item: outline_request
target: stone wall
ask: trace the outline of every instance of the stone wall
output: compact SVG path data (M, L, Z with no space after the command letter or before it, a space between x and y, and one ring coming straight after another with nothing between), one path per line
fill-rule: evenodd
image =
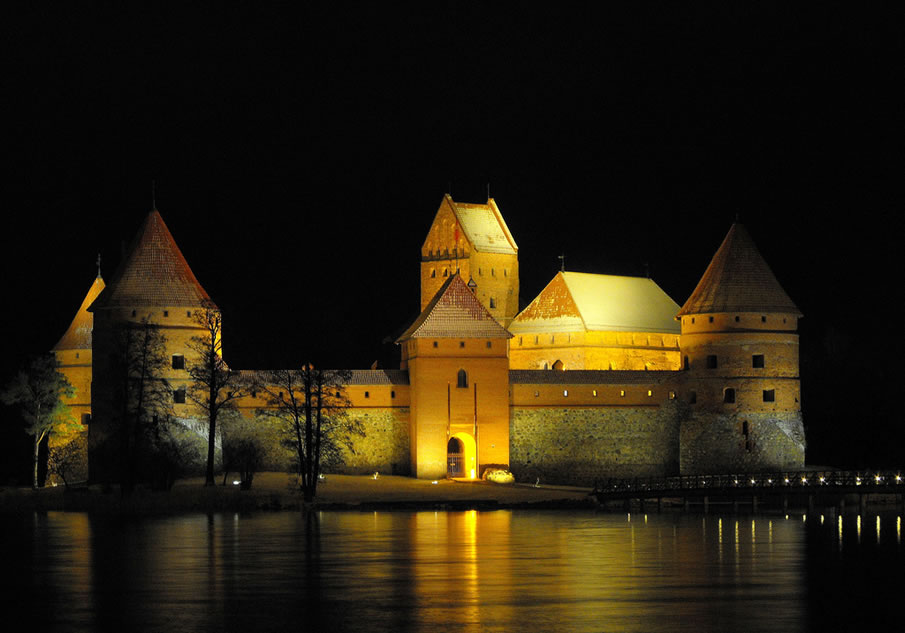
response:
M728 473L750 473L800 469L804 467L805 439L801 412L746 413L726 414L712 413L698 413L683 422L680 435L680 458L682 474Z
M510 469L519 481L533 482L539 477L542 482L592 485L595 481L613 477L659 477L677 474L679 465L679 435L680 405L674 400L662 406L636 407L586 407L574 408L512 407L510 421Z
M360 437L355 437L353 447L343 451L343 464L334 470L340 474L365 474L377 471L386 474L410 475L409 407L396 407L394 408L355 408L347 410L347 415L358 424L364 435Z

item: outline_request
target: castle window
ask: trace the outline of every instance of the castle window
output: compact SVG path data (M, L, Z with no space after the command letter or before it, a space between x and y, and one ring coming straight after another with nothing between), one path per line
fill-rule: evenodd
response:
M653 393L652 395L652 390L648 390L647 392L647 396L650 397L652 397Z
M491 271L491 275L494 276L495 276L495 269L492 268Z
M444 268L443 272L443 276L446 277L450 276L449 275L449 273L448 269Z
M563 392L563 396L566 397L568 397L568 390L564 390Z
M495 310L496 306L495 300L492 296L490 299L490 308Z
M696 404L696 391L690 391L689 394L689 404Z
M695 323L695 319L693 316L691 319L691 323L693 324Z
M763 390L763 402L775 402L775 390L770 389L768 390Z
M549 368L547 362L544 362L544 364L543 369L546 370Z
M491 341L487 341L486 343L486 347L489 349L492 348L492 343Z
M169 315L169 314L168 310L164 310L163 315L164 317L168 317Z
M341 393L338 391L335 392L335 397L337 398L341 398Z
M465 346L465 342L460 340L459 345L460 348L464 348Z
M258 398L257 397L257 392L253 390L252 392L251 390L251 397L254 399Z
M669 399L672 400L676 399L676 392L674 391L669 391L668 396Z
M550 342L552 345L555 341L555 334L552 334L550 338Z
M365 391L364 394L364 396L366 399L369 398L369 391Z
M747 452L751 452L752 448L752 444L751 440L746 440L745 443L745 448Z
M436 269L431 269L431 278L435 278L436 276Z
M519 346L522 346L523 342L523 337L521 336L519 336L518 342Z
M683 359L683 366L685 370L689 370L690 365L689 364L689 359L687 355L685 355Z
M713 316L709 316L709 323L713 323L714 319L714 317Z
M746 438L749 434L749 425L748 421L743 421L742 426L742 433Z
M534 344L538 344L539 340L539 337L536 335L534 338Z
M764 358L763 354L752 355L752 368L765 368Z
M504 277L508 277L508 269L504 269Z
M75 357L77 359L79 359L79 354L80 353L76 352Z
M479 266L478 271L479 276L482 276L482 267L481 269Z
M766 323L767 319L767 317L765 316L761 316L761 321L764 323Z
M81 421L83 425L88 425L91 421L91 414L89 413L83 413L81 417Z
M706 359L706 367L709 369L716 369L718 365L717 360L717 355L708 355Z
M186 312L187 317L191 318L192 314L190 310Z
M172 357L172 369L183 370L185 369L185 360L184 355L180 354L173 354Z
M535 391L534 393L534 397L539 397L539 391Z
M620 390L620 397L625 397L626 392L624 391L626 390Z
M598 395L598 393L596 389L592 390L592 395L593 397L597 397Z
M177 404L184 404L186 401L186 392L184 387L181 387L173 392L174 396L174 402Z
M457 388L468 388L468 380L467 373L464 369L460 369L457 373Z
M395 398L396 396L395 391L393 390L391 390L391 398Z
M438 348L438 341L433 341L433 346L434 348Z
M728 388L724 390L724 403L735 403L736 399L735 388Z
M739 322L740 321L740 317L739 316L735 316L735 322Z
M137 311L136 310L132 310L131 315L132 317L136 317L137 313Z

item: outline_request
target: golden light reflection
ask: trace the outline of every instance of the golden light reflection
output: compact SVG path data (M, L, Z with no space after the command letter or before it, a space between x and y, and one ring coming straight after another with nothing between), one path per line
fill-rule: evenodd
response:
M841 551L843 544L843 519L840 513L837 523L838 523L838 546Z
M896 527L897 533L897 543L901 545L901 525L902 519L900 515L897 519Z
M880 517L881 516L877 515L876 520L876 535L877 543L879 544L881 540L881 522Z
M861 539L861 516L859 515L858 514L856 524L857 541L860 545Z

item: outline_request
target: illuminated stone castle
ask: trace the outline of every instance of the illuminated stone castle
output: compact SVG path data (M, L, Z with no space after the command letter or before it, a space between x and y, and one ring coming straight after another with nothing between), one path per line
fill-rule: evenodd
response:
M803 467L805 442L801 415L797 323L800 312L784 292L741 223L733 225L690 298L680 307L650 279L560 271L524 310L518 311L519 277L518 247L493 199L483 204L462 204L445 195L421 248L421 314L399 338L401 369L355 370L346 385L351 414L362 424L366 434L345 457L344 473L387 472L433 479L446 476L479 477L487 467L509 468L520 480L583 483L606 477L660 476L711 472L749 472ZM113 398L103 359L113 324L148 319L166 334L176 416L189 420L194 414L184 397L192 355L187 342L199 331L191 312L210 302L156 209L148 215L125 260L107 286L96 280L66 335L55 348L64 371L79 389L76 403L89 422L89 459L100 460L116 449L106 442ZM239 404L248 417L264 403L250 396ZM89 365L92 390L84 389Z

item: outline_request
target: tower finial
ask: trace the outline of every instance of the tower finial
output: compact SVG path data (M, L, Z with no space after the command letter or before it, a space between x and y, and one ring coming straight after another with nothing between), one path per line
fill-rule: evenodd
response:
M96 261L97 269L97 278L102 278L101 271L101 254L102 253L98 252Z
M561 272L565 272L565 257L564 253L557 256L561 263Z
M156 205L156 182L153 178L152 181L152 192L151 190L152 196L152 210L157 210Z
M487 185L487 198L488 202L491 198L490 183L488 180Z

